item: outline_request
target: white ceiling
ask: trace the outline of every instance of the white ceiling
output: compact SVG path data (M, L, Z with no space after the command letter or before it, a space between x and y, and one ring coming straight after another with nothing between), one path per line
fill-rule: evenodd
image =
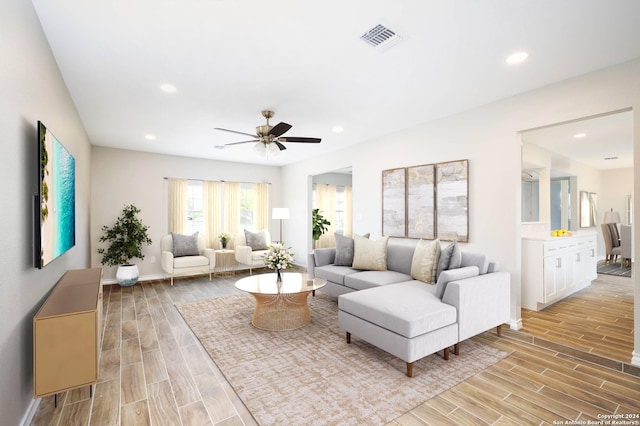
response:
M32 0L46 36L93 145L231 161L282 165L339 149L355 143L599 69L640 57L640 0L438 0L370 1L220 0ZM259 111L269 108L276 112L272 125L282 120L294 126L285 136L322 137L322 144L287 144L288 149L275 158L262 159L253 152L251 143L217 150L214 146L241 140L247 137L212 130L215 126L252 133L256 125L265 123ZM383 52L376 51L358 37L380 22L401 35L403 41ZM505 65L506 55L525 49L531 57L519 66ZM177 86L177 93L167 94L158 89L163 82ZM331 131L336 124L345 128L341 134ZM157 136L155 141L144 140L145 133Z
M522 133L522 140L541 147L567 158L571 159L601 170L633 167L633 113L629 111L616 113L599 116L527 131ZM585 135L579 138L575 135Z

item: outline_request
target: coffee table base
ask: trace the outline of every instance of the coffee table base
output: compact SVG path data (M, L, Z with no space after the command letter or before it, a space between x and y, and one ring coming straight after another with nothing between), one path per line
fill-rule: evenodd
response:
M305 326L310 323L311 319L310 313L307 301L307 297L310 291L291 294L264 294L250 293L256 298L256 305L253 317L252 324L256 328L269 331L283 331L294 330Z

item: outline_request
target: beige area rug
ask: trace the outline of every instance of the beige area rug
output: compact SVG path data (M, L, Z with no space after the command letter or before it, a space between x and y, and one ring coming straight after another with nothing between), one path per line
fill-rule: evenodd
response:
M353 336L351 345L346 344L344 332L339 329L337 322L337 301L319 293L315 297L309 296L312 323L299 330L284 332L269 332L256 329L250 324L255 302L251 295L237 295L176 305L181 314L259 424L264 425L377 425L387 423L429 399L502 359L508 354L474 341L463 342L461 356L451 355L450 361L446 361L439 355L431 355L414 363L414 378L405 376L406 363Z

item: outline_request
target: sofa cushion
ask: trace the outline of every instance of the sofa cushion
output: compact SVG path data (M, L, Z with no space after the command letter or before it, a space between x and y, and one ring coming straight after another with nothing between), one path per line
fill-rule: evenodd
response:
M337 266L332 264L318 267L314 268L314 274L316 278L320 278L337 284L344 285L344 279L347 275L359 272L361 272L350 267L342 266Z
M246 245L250 247L253 251L258 250L267 250L267 237L265 231L256 232L252 232L245 229L244 231L245 235Z
M191 235L187 235L172 233L173 251L174 257L193 256L197 256L200 254L198 248L198 232Z
M188 256L175 258L173 263L174 269L190 268L197 267L205 267L209 265L209 260L206 256Z
M479 270L480 275L486 274L488 272L489 264L489 258L482 254L471 253L463 252L462 254L461 267L470 266L477 266Z
M453 241L451 244L441 251L436 274L436 277L439 277L442 271L446 270L459 268L461 265L461 260L462 258L461 251L456 241Z
M354 234L354 257L352 266L354 269L383 271L387 269L386 257L388 240L388 236L375 240L371 240Z
M356 273L345 276L344 281L344 285L356 290L362 290L374 287L408 281L413 281L410 275L394 271L388 270L386 271L360 271Z
M268 250L255 250L251 252L251 259L255 261L264 260L268 252Z
M455 307L442 302L432 293L434 286L425 286L422 282L413 281L405 283L392 284L369 289L365 291L349 293L339 296L338 301L339 309L372 323L408 338L413 338L457 322L457 313Z
M412 260L418 240L402 238L404 239L393 238L395 239L389 239L387 247L387 269L404 273L410 276L411 272Z
M435 284L437 268L440 255L440 243L438 239L431 241L420 240L417 245L413 255L411 271L411 276L415 279L422 281L426 283Z

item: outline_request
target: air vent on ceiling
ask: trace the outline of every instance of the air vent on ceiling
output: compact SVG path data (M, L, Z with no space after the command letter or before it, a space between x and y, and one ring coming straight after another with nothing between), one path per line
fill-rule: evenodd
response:
M384 50L398 43L402 39L394 31L381 24L380 23L363 34L360 38L368 44L378 50Z

